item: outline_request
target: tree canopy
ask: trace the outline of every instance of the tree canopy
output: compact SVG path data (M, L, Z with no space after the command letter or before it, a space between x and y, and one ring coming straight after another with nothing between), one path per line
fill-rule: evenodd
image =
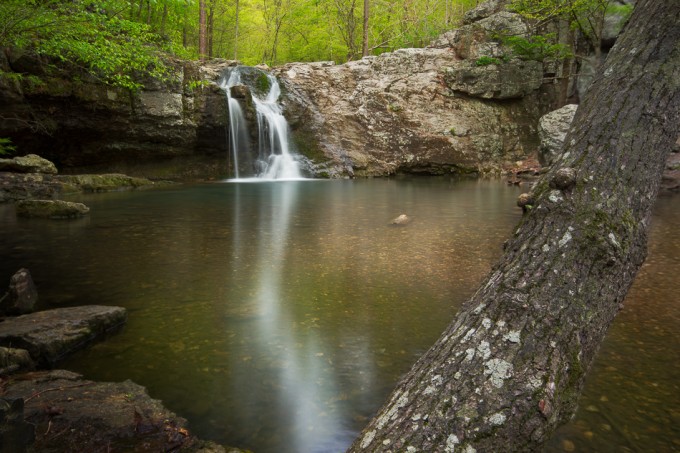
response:
M271 65L294 61L313 61L332 60L339 63L362 57L362 53L377 54L403 47L421 47L444 30L454 27L467 9L477 4L477 0L369 0L222 0L4 0L0 4L0 47L29 48L39 53L86 69L108 83L131 88L137 87L131 75L138 72L162 77L163 71L159 53L170 53L184 58L213 57L240 59L245 64L265 63ZM364 12L370 9L370 17L364 32Z

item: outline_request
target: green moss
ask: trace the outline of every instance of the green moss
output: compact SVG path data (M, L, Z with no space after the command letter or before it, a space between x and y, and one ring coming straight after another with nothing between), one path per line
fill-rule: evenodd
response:
M257 78L255 82L255 88L259 94L263 95L269 92L271 88L271 84L267 74L263 72Z

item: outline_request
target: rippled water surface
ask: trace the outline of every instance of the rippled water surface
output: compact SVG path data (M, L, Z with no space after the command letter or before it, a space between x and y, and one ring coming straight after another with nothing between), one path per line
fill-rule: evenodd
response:
M152 191L93 195L83 199L92 209L88 218L72 221L16 220L12 207L0 206L2 229L0 276L4 282L21 265L31 269L44 307L89 304L122 305L129 310L129 323L122 333L77 355L63 365L96 380L134 380L190 421L190 429L202 437L260 452L336 452L344 449L386 397L400 375L431 345L501 252L501 245L521 216L514 203L519 189L497 182L441 179L219 183ZM678 303L675 288L680 247L671 230L678 222L678 199L668 198L656 211L651 257L625 308L614 326L590 378L579 414L573 423L561 430L549 450L609 451L672 451L678 438ZM405 227L389 226L389 220L404 212L414 219Z

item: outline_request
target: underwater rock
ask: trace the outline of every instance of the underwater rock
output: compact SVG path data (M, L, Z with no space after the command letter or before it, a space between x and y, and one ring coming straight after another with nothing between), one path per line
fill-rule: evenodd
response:
M412 221L412 218L406 215L406 214L402 214L390 221L390 225L404 226L408 224Z

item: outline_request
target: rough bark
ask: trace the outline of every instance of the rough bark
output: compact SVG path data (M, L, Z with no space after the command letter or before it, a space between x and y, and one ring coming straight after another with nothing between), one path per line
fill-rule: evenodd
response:
M369 0L364 0L363 7L363 27L362 50L362 56L367 56L369 53L368 42L369 20Z
M387 402L354 443L349 451L403 451L454 452L534 451L540 448L557 426L572 416L586 373L611 322L619 309L636 273L645 258L648 224L666 158L677 138L680 121L680 3L675 0L642 0L580 107L565 143L565 153L534 189L535 204L506 244L506 253L435 344L403 378Z
M199 55L199 59L205 60L208 54L207 25L207 17L205 0L199 0L199 47L198 51Z

